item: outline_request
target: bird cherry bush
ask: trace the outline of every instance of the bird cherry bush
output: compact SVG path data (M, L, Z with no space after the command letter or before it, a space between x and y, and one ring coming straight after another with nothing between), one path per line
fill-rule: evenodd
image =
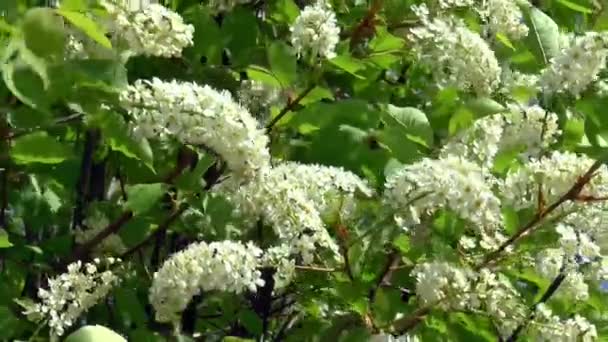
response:
M0 340L137 341L589 341L608 339L608 115L604 112L608 102L608 6L597 0L319 0L172 0L158 1L64 0L48 4L32 0L0 0L1 75L0 112Z

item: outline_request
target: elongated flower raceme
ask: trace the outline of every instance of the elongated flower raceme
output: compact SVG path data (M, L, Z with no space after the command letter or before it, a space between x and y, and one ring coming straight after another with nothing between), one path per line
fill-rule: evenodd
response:
M260 122L263 125L270 114L270 107L280 102L280 89L268 85L258 81L250 80L246 80L241 83L237 93L237 96L239 103L249 110Z
M528 35L529 29L524 23L523 13L515 0L484 0L485 5L481 10L482 16L487 20L490 31L494 33L501 33L505 34L512 39L521 39Z
M592 159L569 152L554 151L551 155L532 159L516 170L509 172L501 188L501 196L503 203L512 206L516 209L533 208L538 207L540 192L545 203L552 203L564 194L584 175L594 162ZM608 194L608 170L605 165L602 165L587 184L582 188L580 196L602 198ZM569 201L560 207L565 210L587 206L589 203Z
M459 157L448 156L437 160L431 159L424 159L416 163L405 166L387 178L385 186L385 203L395 209L396 215L402 218L406 226L417 225L440 209L449 209L462 219L470 223L476 233L482 240L482 248L492 248L499 242L495 239L502 239L499 233L501 222L500 201L493 193L489 182L490 178L478 165Z
M463 309L467 307L469 302L470 282L473 275L471 271L463 269L451 264L444 262L431 262L418 264L412 271L412 275L416 278L416 296L420 300L422 305L437 305L444 309Z
M48 289L39 288L38 295L41 302L26 310L24 314L42 320L47 319L52 335L57 336L63 335L66 329L73 325L80 316L106 297L112 288L119 283L120 278L110 270L100 270L106 264L113 265L117 259L109 258L103 261L96 258L94 262L83 264L79 261L68 265L67 272L48 280Z
M159 4L150 4L139 10L132 10L123 1L110 1L104 0L100 3L106 10L109 16L106 20L106 25L109 31L117 38L124 40L133 54L138 55L169 57L175 57L180 56L184 48L193 44L194 27L185 23L180 15Z
M581 36L565 36L561 53L551 59L549 65L543 72L540 78L540 84L544 92L549 93L569 93L575 96L579 96L589 85L598 80L598 75L606 66L606 58L608 54L608 34L604 32L588 32Z
M253 224L261 218L264 223L272 227L281 241L291 246L292 255L301 257L304 263L311 263L314 257L313 253L321 246L337 254L337 246L328 233L322 220L322 215L337 212L346 217L353 211L355 193L370 195L371 191L365 182L355 175L340 168L316 165L308 165L288 162L280 164L257 175L255 180L243 185L229 179L214 189L215 193L225 196L235 207L238 215L248 219Z
M430 68L439 86L452 86L465 91L471 90L479 94L491 94L500 85L501 70L495 55L486 42L476 33L467 28L463 22L456 18L445 17L429 18L424 11L418 11L422 25L411 29L409 38L413 44L413 48L418 60Z
M236 175L250 177L258 170L269 166L270 156L267 146L268 139L263 130L259 128L257 122L248 111L233 100L229 92L216 90L206 85L202 86L191 82L165 81L155 78L151 80L138 80L121 94L121 103L134 119L134 132L149 138L170 137L184 143L195 145L203 145L221 156L228 166Z
M303 56L318 57L329 59L335 57L335 48L340 39L340 30L337 24L335 14L330 7L325 1L321 0L312 5L307 6L303 9L291 28L291 43L299 55Z
M186 307L192 298L202 291L224 291L238 294L247 291L255 292L258 286L263 286L264 282L261 278L261 272L257 269L260 264L261 250L251 243L246 244L230 241L208 243L204 242L195 243L171 256L154 275L149 294L150 302L154 308L156 320L162 322L174 322L179 319L179 315Z
M558 316L553 314L550 308L544 303L540 303L536 308L534 318L529 324L529 334L535 341L548 342L558 341L562 342L575 341L591 342L597 340L597 331L595 326L585 318L577 314L573 318L563 319Z
M558 118L556 114L545 110L539 106L521 107L514 105L509 105L506 113L496 114L479 119L471 126L450 139L442 149L441 156L458 155L491 169L496 155L501 152L518 152L522 159L537 156L555 142L561 133L558 124Z

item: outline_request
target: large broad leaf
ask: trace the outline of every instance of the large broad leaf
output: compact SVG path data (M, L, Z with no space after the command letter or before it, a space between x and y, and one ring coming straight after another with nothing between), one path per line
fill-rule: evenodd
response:
M77 330L68 336L65 340L65 342L127 342L126 339L110 329L103 326L97 325L88 325L90 326L85 326Z
M269 65L272 72L274 74L284 87L286 87L295 82L297 76L296 72L297 68L296 63L296 58L292 50L287 44L277 41L268 46L267 52Z
M71 157L72 153L70 147L61 143L53 137L48 136L46 132L35 132L15 139L12 147L10 151L10 156L16 163L23 164L33 163L56 164L61 162Z
M480 118L486 116L502 112L506 109L504 106L490 98L483 97L481 98L476 98L471 100L467 103L467 107L475 114L476 118Z
M198 62L203 58L209 64L221 64L222 60L222 51L224 47L224 43L222 40L222 32L217 24L208 8L204 6L190 6L184 14L184 18L195 27L193 39L193 47L185 52L188 57L191 52L194 56L190 56Z
M126 204L127 208L133 211L137 215L145 213L154 207L166 191L166 185L161 183L155 183L151 184L139 184L127 187L127 192L128 200Z
M526 41L531 50L535 55L538 61L544 64L547 64L551 57L556 56L560 50L559 38L560 34L558 25L554 22L552 18L547 15L539 9L535 7L531 7L526 13L526 17L530 31L526 39Z
M383 118L383 120L387 126L396 128L403 133L403 138L406 138L430 148L433 143L433 131L425 113L416 108L410 107L398 107L391 104L388 104L386 108L386 114Z
M32 52L41 57L51 57L58 60L62 58L65 50L66 36L63 20L55 14L54 10L47 8L32 8L25 13L22 28L26 45Z
M7 232L3 229L0 229L0 249L7 248L8 248L14 245L9 241L9 237Z
M66 18L73 25L85 33L89 37L104 47L110 49L113 47L110 41L106 36L106 31L94 21L90 18L83 14L78 12L61 9L57 11L57 12Z

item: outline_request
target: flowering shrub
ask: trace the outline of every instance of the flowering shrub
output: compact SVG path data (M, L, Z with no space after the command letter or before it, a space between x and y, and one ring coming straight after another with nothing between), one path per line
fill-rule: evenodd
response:
M0 0L0 318L1 340L258 341L591 341L608 339L608 115L608 6L598 0L341 0L66 0L58 1Z

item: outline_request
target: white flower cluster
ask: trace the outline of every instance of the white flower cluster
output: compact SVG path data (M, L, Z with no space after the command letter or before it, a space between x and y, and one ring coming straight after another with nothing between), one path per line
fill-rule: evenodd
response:
M475 4L475 0L439 0L439 5L440 9L444 10L453 8L464 7L469 7L474 5Z
M120 282L119 277L109 270L103 271L99 268L106 264L111 265L121 260L109 258L105 261L95 259L93 263L83 264L79 261L68 265L67 272L48 280L48 289L38 289L38 297L42 301L23 313L29 316L47 319L52 335L60 336L85 312L105 298L112 288Z
M522 12L517 3L517 1L511 0L485 0L485 5L481 11L483 17L487 20L490 31L494 33L504 33L510 38L517 40L526 37L530 29L525 25Z
M246 109L235 102L228 91L218 91L206 85L202 86L191 82L165 81L155 78L151 80L138 80L121 94L121 102L124 108L128 110L135 122L134 132L150 138L167 136L174 137L182 143L205 146L221 156L231 170L239 175L250 176L257 170L267 167L270 161L270 155L267 147L268 139L263 130L259 128L257 122Z
M478 272L474 287L471 292L470 307L477 309L483 309L490 316L497 326L501 336L505 337L510 336L513 331L517 328L519 324L526 320L527 316L527 309L520 295L507 278L493 273L487 269L483 269Z
M536 92L538 88L539 75L535 74L530 74L524 73L517 71L503 65L503 69L500 92L505 95L510 96L514 94L514 92L520 89L523 89Z
M545 203L552 203L568 191L579 177L583 176L594 162L592 159L569 152L554 151L551 155L533 159L514 171L509 172L501 187L503 203L512 206L516 209L533 208L537 207L539 202L539 186ZM608 192L608 170L604 164L581 191L581 196L604 197ZM575 206L575 202L570 202L561 206L565 209Z
M411 29L409 37L413 44L413 49L420 61L431 68L439 86L453 86L465 91L472 90L478 94L483 95L491 94L499 86L502 71L494 53L480 35L468 29L462 21L456 18L445 17L429 18L426 10L423 6L416 9L422 25Z
M600 282L606 279L606 258L602 255L600 246L596 244L594 236L583 230L573 218L566 218L565 223L558 224L555 230L560 236L559 242L560 248L545 249L538 254L536 266L537 272L543 277L550 280L555 279L559 273L563 273L565 278L557 293L568 298L572 298L578 301L586 301L589 297L588 286L587 282L591 281ZM574 215L577 219L581 215Z
M598 75L606 66L606 57L608 54L608 33L588 32L581 36L568 36L569 40L562 49L561 53L551 59L549 65L542 73L539 81L542 88L546 93L569 93L575 96L579 96L589 85L598 80Z
M292 280L295 275L295 261L291 256L291 247L287 244L283 244L271 247L265 250L260 261L261 266L266 267L275 267L275 272L273 277L274 281L274 291L279 290L284 288L291 283Z
M77 244L83 244L94 238L96 236L108 226L110 222L105 215L99 212L95 212L83 221L84 226L88 228L87 230L79 229L75 230L75 240ZM114 255L117 256L123 254L127 249L119 235L115 234L111 234L94 247L92 252L94 256Z
M270 112L270 107L279 103L280 97L280 90L259 81L250 80L246 80L241 83L237 93L238 102L246 108L261 121L264 122Z
M299 255L305 264L311 263L319 246L325 248L338 255L338 248L328 233L321 217L329 210L333 208L334 200L328 194L336 195L346 203L352 203L355 193L371 194L369 187L355 175L340 168L315 165L305 165L292 162L286 162L261 172L251 181L243 185L236 180L227 180L215 188L214 192L227 198L234 206L238 215L249 220L253 225L259 218L272 227L280 240L290 246L292 255ZM342 214L346 214L343 208L338 208Z
M209 0L208 4L207 5L212 11L217 12L228 12L238 5L242 4L246 4L251 2L251 0Z
M531 323L529 328L530 334L535 341L546 342L565 342L576 341L589 342L594 341L598 338L596 327L586 319L578 314L571 318L564 320L553 314L550 308L546 304L542 303L537 306L535 318Z
M336 17L329 5L322 0L320 0L313 5L306 6L300 13L291 27L291 42L298 54L302 56L319 57L329 59L335 57L335 48L340 39L340 30L337 24Z
M179 318L179 314L186 308L191 299L202 291L224 291L238 294L247 291L256 291L257 287L265 285L258 267L262 251L252 243L244 244L232 241L222 241L209 243L201 242L190 245L185 249L172 255L154 275L149 294L150 301L156 312L156 320L162 322L172 322Z
M436 160L426 158L416 163L405 166L388 177L385 186L385 203L397 210L397 215L402 217L405 225L415 225L420 224L422 220L442 208L450 209L461 218L471 223L476 232L482 239L481 247L486 248L493 248L503 238L498 231L501 223L500 201L493 193L489 185L488 175L477 165L462 158L450 155Z
M369 341L372 342L420 342L420 340L417 336L413 335L408 335L394 336L390 334L377 334L371 336Z
M469 303L470 282L472 275L470 271L458 268L454 265L444 262L431 262L417 264L414 268L411 273L416 279L416 296L422 305L437 305L445 310L452 309L463 309L467 307Z
M560 133L557 115L536 105L524 108L514 105L509 105L507 113L488 116L478 120L469 128L461 132L449 140L441 150L441 156L459 155L476 162L485 167L491 167L494 161L494 157L500 152L507 152L517 149L523 159L538 155L558 138Z
M110 16L106 20L107 29L113 33L115 37L125 41L130 51L136 55L171 57L180 56L184 48L193 44L194 26L185 23L180 15L159 4L150 4L141 10L133 11L123 2L119 2L103 0L101 4Z

